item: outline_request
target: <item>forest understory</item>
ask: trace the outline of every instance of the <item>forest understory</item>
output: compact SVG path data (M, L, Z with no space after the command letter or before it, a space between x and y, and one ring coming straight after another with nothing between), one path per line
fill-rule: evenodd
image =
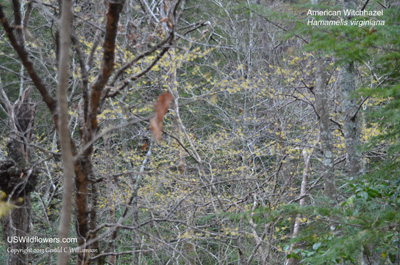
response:
M37 264L143 264L236 265L361 264L400 264L400 0L203 0L74 0L0 0L0 215L1 221L0 264L18 265Z

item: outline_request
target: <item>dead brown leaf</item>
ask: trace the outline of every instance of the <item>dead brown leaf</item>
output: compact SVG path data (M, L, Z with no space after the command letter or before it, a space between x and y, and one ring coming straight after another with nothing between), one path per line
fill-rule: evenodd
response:
M169 93L163 93L163 94L159 96L157 101L154 104L155 112L155 116L153 116L150 120L150 128L154 135L158 142L159 141L161 140L162 132L162 121L165 114L169 107L169 105L172 99L172 95Z

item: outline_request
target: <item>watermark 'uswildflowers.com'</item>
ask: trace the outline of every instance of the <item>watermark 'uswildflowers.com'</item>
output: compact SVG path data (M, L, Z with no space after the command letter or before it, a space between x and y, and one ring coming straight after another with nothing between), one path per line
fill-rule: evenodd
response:
M7 238L7 242L11 244L12 243L58 243L77 243L77 238L65 238L61 239L56 237L52 238L53 237L48 237L28 236L10 236L8 237Z

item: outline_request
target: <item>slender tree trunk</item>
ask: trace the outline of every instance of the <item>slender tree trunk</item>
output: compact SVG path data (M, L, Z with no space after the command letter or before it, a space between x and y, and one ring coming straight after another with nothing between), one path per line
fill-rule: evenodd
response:
M110 140L108 137L104 137L105 148L108 155L106 163L106 172L112 172L111 166L110 163L112 158L111 155L111 145ZM111 199L107 201L108 213L108 222L111 223L115 223L115 208L114 206L115 202ZM108 242L109 240L107 247L105 251L107 253L112 253L115 251L115 247L114 243L117 236L117 232L113 232L109 237ZM113 190L113 179L109 178L106 181L106 188L108 196L112 198ZM116 256L113 255L109 255L107 259L108 264L112 265L116 264Z
M316 143L311 150L307 151L308 150L303 150L303 154L304 164L302 178L301 186L300 195L301 198L299 203L301 207L305 205L305 198L307 194L307 190L308 184L309 183L308 179L310 164L311 157L314 151L315 146L318 142L317 140ZM300 230L300 225L301 221L300 220L301 217L302 216L298 215L295 220L293 231L292 238L296 238L297 237ZM285 265L294 265L299 263L298 259L290 258L286 260ZM288 252L290 253L294 250L295 244L291 244Z
M358 107L357 105L356 98L354 98L355 86L355 67L353 62L343 66L341 73L341 81L342 103L342 114L345 143L346 155L346 163L349 176L355 178L359 177L362 173L362 158L359 149L361 143L360 140L359 131L358 116L356 116Z
M317 61L316 72L315 102L316 107L319 117L319 125L320 137L322 156L324 188L325 195L332 201L336 201L336 192L335 181L334 168L333 145L333 140L331 132L330 123L330 118L328 97L327 88L327 79L325 63L323 58L318 57Z
M344 135L346 154L346 161L347 173L349 177L355 179L362 175L362 157L359 149L360 145L358 117L356 116L357 108L356 100L353 94L355 91L355 70L354 63L352 62L344 66L341 73L342 110L342 114ZM369 264L367 255L366 254L366 250L370 246L361 246L361 264L364 265Z
M61 9L62 13L60 24L61 28L60 45L60 55L58 81L58 94L59 116L58 133L60 141L63 165L64 167L63 190L62 205L60 223L58 228L60 241L58 246L62 249L67 249L69 243L64 243L64 239L68 237L69 233L69 228L71 220L72 210L72 199L74 170L74 163L71 146L71 142L68 125L68 102L67 97L69 68L69 59L71 36L72 10L71 9L72 5L71 0L63 0ZM69 252L63 251L58 253L57 264L60 265L66 265L68 262Z

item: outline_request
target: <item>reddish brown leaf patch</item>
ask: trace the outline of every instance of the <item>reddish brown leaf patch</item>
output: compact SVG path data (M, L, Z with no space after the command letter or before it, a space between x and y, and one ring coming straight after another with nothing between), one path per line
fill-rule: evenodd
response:
M162 130L162 121L165 114L168 109L170 103L172 99L172 97L170 93L164 93L158 97L158 99L154 104L155 112L155 116L153 116L150 120L150 128L154 135L158 142L159 141L161 140Z

